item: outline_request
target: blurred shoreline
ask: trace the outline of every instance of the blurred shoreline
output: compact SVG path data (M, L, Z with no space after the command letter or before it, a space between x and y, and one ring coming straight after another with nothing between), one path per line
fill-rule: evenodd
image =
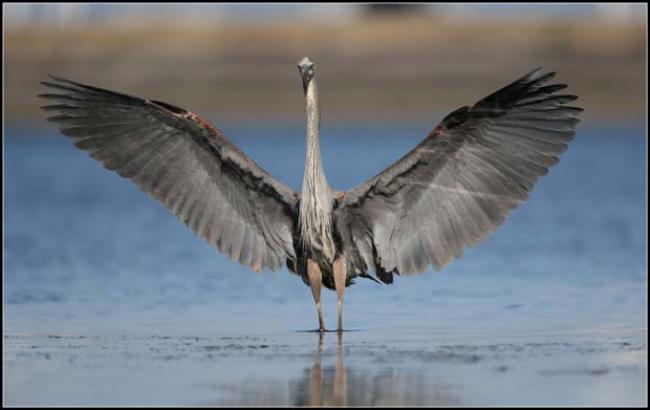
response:
M5 28L5 124L35 127L47 124L38 107L44 103L35 96L44 90L39 83L52 74L134 95L165 101L197 112L217 123L243 124L258 126L297 125L305 122L302 91L295 63L306 54L316 62L324 121L328 124L371 125L435 122L459 106L470 104L539 66L558 73L556 81L569 84L567 92L581 96L575 104L585 108L583 120L592 124L646 123L646 22L640 19L628 24L617 24L595 19L543 20L528 19L455 21L430 15L393 17L386 16L334 23L313 23L200 24L186 25L142 24L126 21L120 25L76 25L64 29L50 26Z

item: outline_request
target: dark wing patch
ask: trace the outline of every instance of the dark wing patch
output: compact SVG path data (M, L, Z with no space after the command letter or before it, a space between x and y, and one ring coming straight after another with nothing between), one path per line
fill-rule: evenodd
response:
M52 81L42 82L53 92L39 95L53 104L41 108L55 114L47 119L58 124L62 133L73 138L75 146L86 151L107 168L133 181L143 190L158 200L199 236L215 246L231 258L258 271L266 267L274 270L295 257L292 234L296 214L297 194L276 180L227 140L223 134L200 117L179 107L158 101L151 101L54 77Z
M424 271L431 264L440 269L463 252L464 247L473 245L484 239L500 225L517 205L526 199L537 180L553 166L574 136L581 108L564 105L578 98L573 95L554 94L565 88L564 84L546 85L556 73L541 74L538 69L481 100L471 107L463 107L451 113L415 148L384 171L348 192L335 212L336 228L346 254L357 272L374 271L383 282L391 283L392 273L411 274Z
M467 119L469 110L469 106L464 106L449 114L444 118L443 118L441 126L447 129L451 129L463 123Z

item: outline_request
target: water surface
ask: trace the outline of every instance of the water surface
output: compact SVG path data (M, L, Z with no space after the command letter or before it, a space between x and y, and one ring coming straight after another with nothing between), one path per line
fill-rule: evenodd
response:
M494 235L439 272L397 278L392 286L361 280L346 291L344 336L306 332L318 326L310 290L286 270L256 274L236 264L199 239L165 209L130 182L106 170L60 135L8 129L5 144L4 398L6 404L111 405L235 404L462 405L565 405L646 404L647 398L645 191L646 142L643 128L588 129L585 125L555 168L542 178L530 196ZM350 188L376 173L406 152L429 131L426 126L401 129L324 128L323 155L329 183L340 189ZM304 143L301 129L225 129L235 143L275 176L297 190L302 179ZM335 294L324 293L325 325L336 326Z

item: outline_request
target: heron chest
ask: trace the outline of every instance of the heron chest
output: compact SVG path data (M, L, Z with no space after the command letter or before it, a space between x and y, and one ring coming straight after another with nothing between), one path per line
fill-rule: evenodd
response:
M302 245L308 256L321 264L330 264L334 262L336 251L336 246L333 237L332 226L332 213L330 208L325 208L321 209L317 206L309 206L302 208L300 217Z
M335 244L331 232L320 229L319 228L318 230L309 235L306 244L307 253L314 259L321 263L331 264L334 262L336 251Z

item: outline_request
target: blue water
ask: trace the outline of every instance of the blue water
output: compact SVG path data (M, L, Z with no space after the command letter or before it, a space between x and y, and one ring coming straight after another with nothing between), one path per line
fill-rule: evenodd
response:
M168 211L129 181L109 172L54 131L30 132L9 128L5 141L4 335L33 334L154 334L231 336L236 335L290 335L317 327L316 314L309 288L285 270L256 274L233 262L196 237ZM371 331L376 338L434 333L439 339L500 337L504 340L581 334L596 341L624 334L643 340L646 332L646 164L647 142L643 127L599 129L583 125L559 164L540 180L532 194L488 240L469 250L441 272L398 278L392 286L360 280L346 292L345 325L358 338ZM405 153L429 131L427 126L396 129L324 128L323 133L323 158L329 183L340 190L350 188L378 172ZM273 129L223 128L233 141L273 175L298 191L303 171L304 140L302 128ZM327 291L324 301L326 326L336 325L335 294Z

